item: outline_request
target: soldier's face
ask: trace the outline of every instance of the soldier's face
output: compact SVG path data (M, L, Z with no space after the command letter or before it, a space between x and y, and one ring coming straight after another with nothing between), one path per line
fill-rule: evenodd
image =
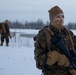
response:
M58 14L60 15L55 16L51 22L51 23L54 27L61 28L63 26L64 20L64 15L62 14Z

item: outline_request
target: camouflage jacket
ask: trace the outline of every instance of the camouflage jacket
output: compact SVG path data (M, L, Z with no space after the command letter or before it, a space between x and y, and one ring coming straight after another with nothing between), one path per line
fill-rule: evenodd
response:
M51 40L52 36L50 34L48 37L48 38L45 36L48 35L44 32L42 32L38 37L36 41L37 41L34 52L35 56L36 64L38 59L39 63L40 61L39 65L40 63L41 69L44 68L45 64L46 66L47 56L47 52L50 51L56 50L56 52L57 50L60 54L61 52L55 45L51 44ZM64 27L60 30L62 31L60 31L52 26L51 24L49 27L55 34L57 33L61 34L61 35L63 38L66 45L69 51L72 47L72 45L69 39L68 40L68 36L67 31L68 31L72 38L75 50L76 50L76 44L75 46L76 40L76 36L70 31L64 28L66 27ZM48 40L48 44L50 44L48 47L47 42L47 40L49 37L51 39ZM49 32L47 33L49 34Z
M9 36L10 34L9 27L7 23L2 23L1 28L1 35L3 36L7 36L5 35Z

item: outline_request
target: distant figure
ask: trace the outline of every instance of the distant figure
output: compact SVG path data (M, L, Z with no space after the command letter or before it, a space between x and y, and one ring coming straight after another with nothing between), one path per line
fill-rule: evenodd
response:
M4 38L6 41L6 46L10 45L9 44L9 36L11 39L9 28L8 24L8 20L5 20L5 23L1 23L0 26L1 39L1 43L0 46L3 46Z

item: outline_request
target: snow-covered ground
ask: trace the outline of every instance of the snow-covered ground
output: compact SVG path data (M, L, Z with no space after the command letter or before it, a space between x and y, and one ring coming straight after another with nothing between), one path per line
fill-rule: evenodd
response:
M36 68L34 58L34 48L32 47L26 48L28 47L13 47L15 48L11 47L0 47L0 75L39 75L42 73Z
M15 30L11 30L11 33L12 39L10 39L9 47L4 46L6 45L4 41L4 45L2 46L0 46L0 75L41 75L41 70L38 70L36 67L35 61L34 58L34 42L32 37L24 35L27 34L29 34L27 35L33 34L33 36L37 34L38 32L38 30L17 30L13 29ZM73 31L76 36L76 31L73 30ZM13 34L15 31L16 35L14 36ZM22 33L23 35L21 35Z

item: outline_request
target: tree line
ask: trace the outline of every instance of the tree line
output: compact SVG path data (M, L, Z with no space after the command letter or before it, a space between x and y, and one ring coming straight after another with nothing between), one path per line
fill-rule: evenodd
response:
M45 26L48 26L49 24L48 20L45 24L42 19L39 19L35 22L31 22L25 21L25 23L24 24L18 21L17 20L13 22L9 21L9 24L8 24L11 29L40 29ZM70 22L66 25L64 25L66 28L71 29L76 29L76 23L72 23Z

